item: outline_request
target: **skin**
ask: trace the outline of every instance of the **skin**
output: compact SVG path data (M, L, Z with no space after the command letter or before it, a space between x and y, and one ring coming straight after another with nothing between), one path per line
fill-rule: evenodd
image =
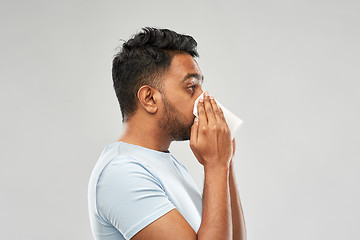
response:
M202 221L197 234L178 211L174 209L147 226L136 234L132 240L147 240L178 239L187 240L202 239L206 240L219 239L234 239L241 240L245 239L245 224L238 194L232 165L232 161L235 150L235 141L231 141L230 132L221 110L211 96L206 96L205 100L198 103L198 110L199 118L195 118L192 112L195 100L203 92L201 87L203 76L196 61L189 54L176 54L173 58L169 70L162 76L163 86L159 89L144 85L138 90L138 108L136 112L125 124L125 130L123 136L118 140L160 151L167 151L172 141L177 140L190 140L190 146L198 161L204 166L205 178L204 184Z
M192 112L195 100L202 92L201 86L202 78L202 74L196 61L189 54L178 54L174 56L169 69L162 77L163 85L162 89L158 89L145 85L140 88L138 92L138 97L139 101L137 110L130 120L125 123L125 130L124 135L119 139L122 141L135 144L159 151L166 151L169 147L171 142L175 140L188 140L190 136L191 127L194 121L194 116ZM185 129L185 136L183 139L173 134L176 129L180 132ZM187 78L188 74L193 74L198 78L192 77ZM195 84L195 89L190 88ZM181 130L178 125L183 125ZM174 126L173 122L176 122L176 126Z

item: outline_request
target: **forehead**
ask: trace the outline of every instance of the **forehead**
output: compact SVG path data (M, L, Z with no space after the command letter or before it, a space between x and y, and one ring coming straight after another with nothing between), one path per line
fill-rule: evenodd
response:
M202 74L199 66L195 59L192 56L188 54L175 54L172 59L171 64L168 70L164 75L164 82L166 85L169 84L182 84L184 79L187 75L188 76L192 74L196 75L200 75L202 79Z

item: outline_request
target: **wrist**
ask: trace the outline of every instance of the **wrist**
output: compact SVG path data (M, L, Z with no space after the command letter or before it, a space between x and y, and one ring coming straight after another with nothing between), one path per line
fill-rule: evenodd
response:
M230 171L230 166L229 164L219 165L213 165L208 164L204 165L204 173L207 174L212 174L216 175L224 173L224 174L228 175Z

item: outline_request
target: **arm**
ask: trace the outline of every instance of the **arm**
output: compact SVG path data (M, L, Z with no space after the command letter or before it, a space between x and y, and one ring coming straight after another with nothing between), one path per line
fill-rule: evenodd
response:
M202 221L197 234L195 232L179 212L175 209L169 212L146 227L136 234L131 240L165 240L169 239L176 240L219 240L217 239L227 240L231 240L231 212L230 203L229 180L229 170L225 168L217 170L218 169L205 168L205 178L203 200L203 206Z
M223 240L231 239L231 207L230 203L229 180L229 171L227 168L222 170L214 169L209 169L205 168L205 176L203 198L203 204L202 221L198 233L198 239L225 239Z
M191 129L190 146L197 160L204 166L205 178L203 200L202 220L197 235L187 222L176 209L169 212L143 229L134 236L131 240L166 240L164 239L181 240L229 240L232 238L231 229L232 225L231 220L230 185L229 175L231 156L231 140L230 131L227 125L221 109L217 106L215 100L208 97L198 104L198 109L199 119L196 119Z
M233 240L246 240L246 233L245 222L241 204L238 192L235 175L234 171L233 162L232 162L230 167L230 171L229 178L230 184L231 206L232 218ZM233 143L235 144L235 140Z
M202 221L198 233L198 239L216 239L231 240L231 226L232 228L231 217L230 190L229 172L231 157L231 142L230 131L223 115L222 111L217 105L214 99L205 95L205 100L199 102L198 109L199 119L194 124L191 133L190 146L199 162L204 166L205 180L204 185Z

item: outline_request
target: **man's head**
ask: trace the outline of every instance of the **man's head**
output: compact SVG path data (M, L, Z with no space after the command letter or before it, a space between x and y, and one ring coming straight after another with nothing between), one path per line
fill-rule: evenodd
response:
M123 44L121 51L114 57L112 72L114 88L119 102L123 118L123 122L126 122L135 112L137 108L137 94L140 87L144 85L148 85L161 90L162 84L161 77L166 71L170 67L171 61L174 55L180 53L185 53L189 54L193 57L199 57L196 49L197 43L191 36L183 35L167 29L143 28L143 31L137 34L132 38Z
M137 34L132 38L123 44L121 51L116 55L113 61L113 77L114 87L120 106L123 118L123 122L127 122L130 118L134 116L140 105L151 114L157 112L159 128L170 134L173 140L184 140L189 139L191 126L193 121L192 109L193 103L198 95L201 93L201 84L203 77L197 64L193 57L198 57L196 41L190 36L179 34L173 31L166 29L144 28L143 31ZM154 106L156 110L152 110Z

